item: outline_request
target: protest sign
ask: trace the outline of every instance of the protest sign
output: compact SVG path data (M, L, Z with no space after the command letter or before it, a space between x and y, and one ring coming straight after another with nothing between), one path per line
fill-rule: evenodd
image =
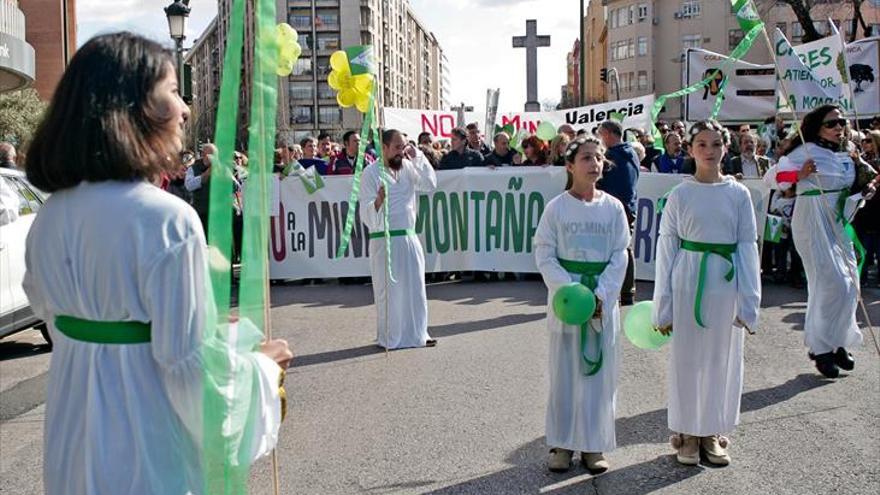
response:
M416 229L424 248L426 272L472 271L536 272L532 240L545 205L562 191L565 183L565 169L561 167L500 167L494 170L478 168L438 172L437 191L419 196ZM349 247L342 257L335 257L348 208L348 195L352 178L343 176L325 177L325 187L310 194L305 193L298 177L285 178L280 185L280 203L271 219L270 238L270 270L272 279L324 278L366 276L370 275L368 230L359 220L355 222ZM657 209L657 200L687 176L664 174L642 173L638 186L638 206L632 245L636 259L636 277L641 280L653 280L660 215ZM763 233L768 192L761 179L744 181L752 194L759 234Z
M757 65L742 61L732 61L727 72L718 72L714 81L700 91L687 94L685 101L685 120L696 121L710 118L717 94L720 90L721 81L726 77L724 100L716 119L721 122L736 122L761 121L775 115L775 92L776 84L774 65ZM715 72L729 57L703 49L688 49L686 57L686 86L690 86Z
M457 112L450 111L422 110L386 107L382 109L385 127L389 129L396 129L406 134L410 139L415 140L421 132L428 132L438 139L449 139L451 130L457 126ZM485 119L484 112L465 112L464 118L467 123L475 122L482 123Z

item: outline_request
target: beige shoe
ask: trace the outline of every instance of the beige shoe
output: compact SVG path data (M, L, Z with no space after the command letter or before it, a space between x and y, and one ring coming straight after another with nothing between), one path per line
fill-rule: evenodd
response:
M549 470L555 472L567 472L570 468L573 451L560 448L551 448L548 463Z
M725 437L717 435L700 438L700 445L702 452L705 456L706 460L715 465L721 466L725 466L729 465L731 459L728 453L727 448L729 444L729 440Z
M595 474L603 473L609 469L610 465L602 453L585 453L581 453L581 461L583 465L590 473Z
M694 436L682 434L678 434L670 436L670 442L673 447L677 451L676 458L679 463L686 465L693 466L699 464L699 454L700 438Z

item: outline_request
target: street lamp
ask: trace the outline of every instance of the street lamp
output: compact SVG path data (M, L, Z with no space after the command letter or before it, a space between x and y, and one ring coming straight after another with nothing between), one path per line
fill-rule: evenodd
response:
M175 0L172 4L164 8L168 20L170 35L175 42L176 46L176 57L178 82L181 92L183 89L183 41L185 38L187 19L191 10L189 6L189 0Z

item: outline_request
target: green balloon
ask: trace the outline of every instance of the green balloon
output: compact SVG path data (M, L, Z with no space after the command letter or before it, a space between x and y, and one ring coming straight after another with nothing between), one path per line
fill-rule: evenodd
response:
M581 325L587 322L593 316L596 306L596 301L593 292L587 287L580 283L574 282L563 286L555 293L552 304L555 315L564 323L570 325Z
M641 301L633 306L628 312L624 320L624 328L625 334L632 344L639 348L649 350L656 350L663 346L672 336L665 336L654 329L652 318L653 308L653 301Z
M549 141L556 137L557 133L556 129L553 123L546 121L542 121L539 125L536 130L536 136L540 139L545 141Z

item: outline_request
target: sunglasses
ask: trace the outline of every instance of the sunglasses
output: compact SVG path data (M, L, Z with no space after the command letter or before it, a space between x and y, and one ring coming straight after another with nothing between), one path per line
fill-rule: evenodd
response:
M838 126L845 127L846 125L846 119L841 118L837 119L834 119L822 122L822 126L828 129L832 129Z

